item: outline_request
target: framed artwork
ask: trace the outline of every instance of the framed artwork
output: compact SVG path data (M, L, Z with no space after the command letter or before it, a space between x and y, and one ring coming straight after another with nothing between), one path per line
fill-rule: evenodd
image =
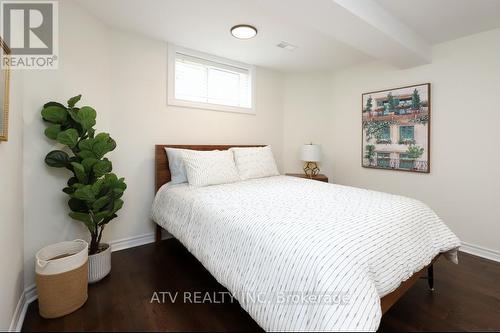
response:
M8 141L8 124L9 102L9 68L0 69L0 141ZM9 55L11 51L0 37L0 52Z
M415 85L366 93L362 94L362 167L371 168L426 173L430 173L430 114L431 110L430 97L430 83Z

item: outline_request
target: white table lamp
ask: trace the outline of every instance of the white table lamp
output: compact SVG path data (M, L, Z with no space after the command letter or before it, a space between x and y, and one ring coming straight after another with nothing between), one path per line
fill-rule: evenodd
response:
M305 174L310 177L316 176L320 170L316 162L321 162L321 146L316 144L307 144L302 146L301 153L301 160L306 162L303 169Z

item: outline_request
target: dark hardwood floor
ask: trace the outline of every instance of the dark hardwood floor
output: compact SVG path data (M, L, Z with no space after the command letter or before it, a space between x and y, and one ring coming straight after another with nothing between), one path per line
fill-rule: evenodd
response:
M226 291L178 241L171 239L156 245L152 244L112 253L112 274L102 281L89 287L89 297L87 303L79 310L62 318L47 320L39 317L37 301L29 306L22 331L227 331L262 331L259 327L237 303L226 302L222 304L202 304L184 303L181 296L173 303L168 300L164 303L150 302L155 291L177 291L182 295L185 291L222 292ZM424 280L419 281L382 319L380 331L500 331L500 264L473 256L461 252L459 265L453 265L441 257L435 265L435 291L431 294Z

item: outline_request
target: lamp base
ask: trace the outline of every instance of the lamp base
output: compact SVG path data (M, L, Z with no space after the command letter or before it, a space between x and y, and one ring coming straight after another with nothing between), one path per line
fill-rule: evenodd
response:
M316 162L306 162L303 169L305 174L306 175L310 178L312 178L314 176L318 175L320 170Z

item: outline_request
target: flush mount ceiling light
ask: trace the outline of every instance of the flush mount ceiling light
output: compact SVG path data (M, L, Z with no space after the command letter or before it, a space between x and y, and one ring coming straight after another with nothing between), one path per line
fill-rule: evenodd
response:
M231 33L235 38L242 39L250 39L256 36L257 34L257 29L251 25L241 24L242 25L237 25L232 27L231 29Z

